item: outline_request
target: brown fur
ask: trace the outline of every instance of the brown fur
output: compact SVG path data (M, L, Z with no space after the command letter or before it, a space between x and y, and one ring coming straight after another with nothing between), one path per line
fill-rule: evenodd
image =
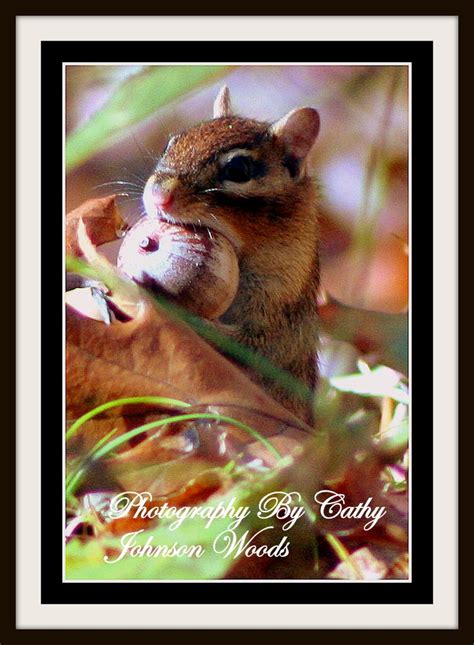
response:
M238 251L240 267L240 282L236 299L221 320L227 333L240 342L262 354L276 365L287 370L313 388L316 382L316 358L318 343L317 295L319 282L318 253L317 190L314 182L302 172L299 176L293 173L287 150L267 124L252 120L226 116L200 124L171 139L152 177L152 184L173 176L179 180L175 190L170 219L213 228L227 235ZM221 188L216 180L220 159L224 153L236 148L245 150L256 159L264 163L267 169L266 176L244 183ZM311 420L311 410L272 382L263 384L272 395L305 420ZM256 380L262 382L257 374L252 376Z
M183 173L188 177L196 173L204 166L214 159L217 153L236 147L246 147L257 144L258 139L266 134L268 129L266 125L257 121L235 117L223 117L204 122L173 138L172 144L166 152L163 160L179 173Z

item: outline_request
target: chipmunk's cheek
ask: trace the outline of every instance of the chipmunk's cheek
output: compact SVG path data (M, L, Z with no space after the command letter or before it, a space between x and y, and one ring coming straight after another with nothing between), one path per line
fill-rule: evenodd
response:
M211 319L219 318L231 305L235 297L239 282L239 270L237 256L232 245L225 236L213 231L179 225L170 224L153 216L141 218L122 240L117 263L119 269L131 279L149 289L169 296L195 314Z

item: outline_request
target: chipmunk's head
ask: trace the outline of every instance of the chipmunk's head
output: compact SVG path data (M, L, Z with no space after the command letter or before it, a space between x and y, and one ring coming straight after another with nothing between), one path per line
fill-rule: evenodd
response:
M144 193L144 204L149 215L156 215L173 223L191 224L217 230L229 239L239 254L248 254L273 236L282 236L294 227L294 220L312 196L312 183L306 176L307 158L319 131L319 115L315 109L307 107L295 109L273 124L265 123L232 115L228 88L223 86L215 101L213 118L171 138L147 183Z

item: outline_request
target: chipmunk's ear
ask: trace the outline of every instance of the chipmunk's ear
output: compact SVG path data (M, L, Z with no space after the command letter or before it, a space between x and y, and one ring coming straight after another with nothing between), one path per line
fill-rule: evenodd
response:
M231 116L232 112L231 106L230 93L229 89L225 84L220 90L214 102L213 109L213 118L215 118Z
M271 131L276 137L282 141L289 155L300 162L305 160L318 135L320 127L320 120L318 112L314 109L309 107L304 107L295 109L291 111L271 126Z

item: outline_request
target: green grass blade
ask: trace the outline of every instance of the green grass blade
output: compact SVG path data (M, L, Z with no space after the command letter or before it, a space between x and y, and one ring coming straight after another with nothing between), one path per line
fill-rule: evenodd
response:
M117 399L103 404L91 410L83 415L72 424L66 434L66 440L70 439L85 422L107 410L124 405L137 404L137 403L152 404L182 408L190 407L190 404L183 401L164 397L152 396L145 396L141 397L132 397Z
M117 448L126 443L131 439L146 431L174 423L193 420L213 420L228 423L243 430L263 445L275 456L280 460L282 456L269 440L254 429L247 425L231 417L212 413L194 413L190 414L177 415L154 421L133 429L105 443L106 439L110 438L111 433L104 439L97 443L92 450L71 475L66 482L66 492L67 498L72 496L87 470L90 464L99 460L112 452Z
M200 86L212 82L229 72L230 67L222 65L207 66L199 65L162 65L148 67L141 73L130 77L121 84L105 105L100 109L82 126L74 131L68 136L66 144L66 166L69 171L96 153L104 149L110 144L126 135L130 128L166 105ZM212 106L208 108L211 114Z
M113 439L95 453L93 459L95 460L99 459L141 433L169 424L193 420L213 420L228 423L245 431L256 440L263 445L279 459L283 457L268 439L267 439L257 431L249 426L231 417L223 415L211 413L191 413L189 414L177 415L145 424Z

